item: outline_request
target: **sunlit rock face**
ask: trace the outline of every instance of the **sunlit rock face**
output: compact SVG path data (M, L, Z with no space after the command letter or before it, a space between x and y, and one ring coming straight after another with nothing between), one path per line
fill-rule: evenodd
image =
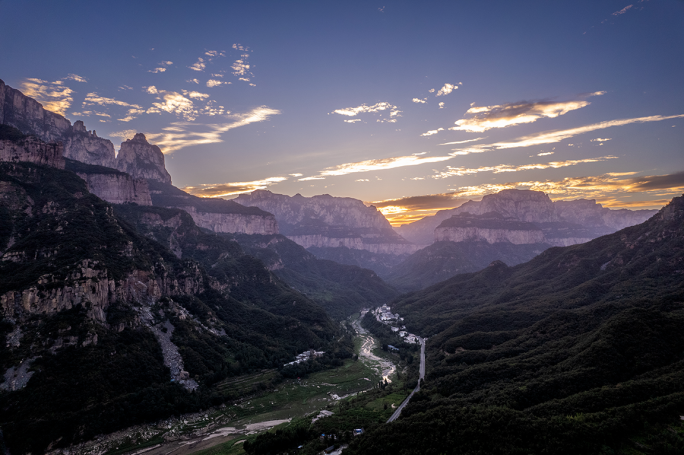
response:
M4 140L0 140L0 161L16 162L22 161L45 165L62 169L66 166L63 156L63 148L62 144L53 142L47 143L37 138L29 136L16 141Z
M131 175L136 178L150 179L164 183L171 184L171 176L165 168L164 156L159 147L151 144L147 141L145 135L141 133L137 133L133 139L127 140L121 144L121 148L116 160L116 168Z
M150 187L153 205L170 208L178 208L186 211L198 226L220 233L258 234L267 235L278 234L278 224L274 215L255 207L246 207L233 201L216 198L201 198L187 193L169 184L154 180L147 180Z
M491 244L501 242L509 242L515 245L544 243L545 239L543 231L535 224L504 217L496 212L492 212L481 215L472 215L465 213L451 217L440 224L435 230L435 241L447 241L458 242L484 240Z
M470 201L454 209L440 211L435 215L401 227L396 230L406 238L416 243L430 243L438 237L435 230L441 223L456 215L467 214L480 216L490 213L496 213L508 220L534 223L543 231L544 237L543 242L555 246L567 246L588 241L599 236L608 234L620 229L643 222L657 212L656 210L610 210L592 200L556 201L552 202L548 196L542 192L523 190L505 190L498 193L486 196L480 201ZM443 238L447 233L440 232L439 237Z
M83 122L79 120L74 123L71 134L66 134L64 139L65 157L85 163L109 167L115 167L115 153L113 144L109 140L98 137L95 131L87 131Z
M63 140L65 135L71 131L71 123L61 115L45 110L39 102L8 86L0 79L0 123L7 124L15 127L26 134L33 134L47 142L59 140Z
M344 198L321 195L310 197L304 197L299 194L292 197L273 193L266 190L257 190L250 194L240 195L235 201L245 206L256 207L274 214L277 220L281 233L304 247L335 248L342 247L367 250L375 253L394 254L409 254L417 250L417 246L412 244L394 232L389 223L382 214L374 206L366 206L362 201L351 198Z

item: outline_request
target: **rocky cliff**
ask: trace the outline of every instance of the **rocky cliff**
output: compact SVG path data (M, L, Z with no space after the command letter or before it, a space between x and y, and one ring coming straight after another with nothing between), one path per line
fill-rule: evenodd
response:
M400 234L416 243L431 243L434 239L434 230L444 221L455 215L466 213L473 215L482 215L493 212L511 220L535 223L543 230L546 242L553 245L562 246L585 242L589 240L644 221L657 212L656 210L609 210L594 200L552 201L545 193L526 190L505 190L495 194L484 196L481 201L469 201L454 209L440 211L434 216L425 218L396 229Z
M307 198L299 194L292 197L286 195L276 194L266 190L257 190L250 194L240 195L235 201L245 206L256 207L274 214L277 220L281 233L306 248L312 247L323 248L337 248L342 247L367 250L376 253L401 254L409 254L417 250L417 246L412 244L394 232L385 217L373 206L367 206L357 199L335 197L328 195L320 195Z
M117 204L134 203L140 205L152 205L151 197L147 180L143 179L137 179L126 173L111 168L86 164L76 161L67 159L65 169L75 173L84 180L87 184L89 191L104 200L110 203Z
M495 212L486 213L482 215L472 215L466 212L452 217L442 222L435 230L435 242L446 241L459 242L484 240L491 244L502 242L509 242L516 245L545 243L545 236L540 227L533 223L507 218Z
M17 90L7 85L0 79L0 123L15 127L25 134L33 135L47 142L60 141L64 142L64 157L73 159L90 164L114 167L115 156L113 144L109 140L97 137L96 133L87 131L82 121L78 121L72 126L70 121L58 114L44 109L40 103Z
M153 205L170 208L179 208L188 212L198 226L220 233L233 233L270 235L278 233L278 223L273 215L256 207L246 207L233 201L216 198L200 198L189 194L169 184L154 180L149 180Z
M18 130L14 130L14 134L8 134L8 128L4 125L0 125L0 161L15 162L22 161L45 165L62 169L65 167L65 161L63 157L63 148L62 144L53 142L47 143L35 137L22 135ZM3 137L8 137L12 135L13 139L3 139Z
M165 168L165 162L163 154L158 146L150 144L146 139L145 135L141 133L137 133L133 139L129 139L122 143L116 161L116 168L131 175L136 178L141 178L158 181L164 183L171 184L171 176Z

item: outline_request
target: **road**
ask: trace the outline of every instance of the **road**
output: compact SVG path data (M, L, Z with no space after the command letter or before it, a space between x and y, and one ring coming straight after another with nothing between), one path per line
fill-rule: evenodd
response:
M402 403L396 410L392 415L387 422L388 423L392 422L398 418L401 412L406 405L410 400L415 393L420 390L420 381L424 378L425 374L425 349L426 339L420 337L421 349L421 358L419 372L419 380L417 385L411 393Z

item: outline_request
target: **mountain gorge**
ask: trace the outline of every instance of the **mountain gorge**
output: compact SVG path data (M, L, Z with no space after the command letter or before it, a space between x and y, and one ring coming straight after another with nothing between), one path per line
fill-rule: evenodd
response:
M549 249L528 262L511 268L497 260L480 272L459 275L421 291L401 296L390 305L404 316L407 329L429 337L426 385L407 407L398 425L384 427L360 441L351 453L507 453L633 453L680 453L683 442L673 429L684 407L683 369L684 336L684 197L677 197L648 221L576 246Z

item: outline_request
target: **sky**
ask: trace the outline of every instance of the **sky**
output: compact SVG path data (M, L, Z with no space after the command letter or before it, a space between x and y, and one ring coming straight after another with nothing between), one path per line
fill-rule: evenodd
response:
M545 191L553 200L593 199L610 208L658 208L684 192L684 2L680 0L526 1L229 1L0 1L0 79L73 121L80 120L116 146L139 131L163 150L174 185L199 196L232 198L262 188L281 194L311 196L319 194L356 198L375 205L396 226L507 188Z

